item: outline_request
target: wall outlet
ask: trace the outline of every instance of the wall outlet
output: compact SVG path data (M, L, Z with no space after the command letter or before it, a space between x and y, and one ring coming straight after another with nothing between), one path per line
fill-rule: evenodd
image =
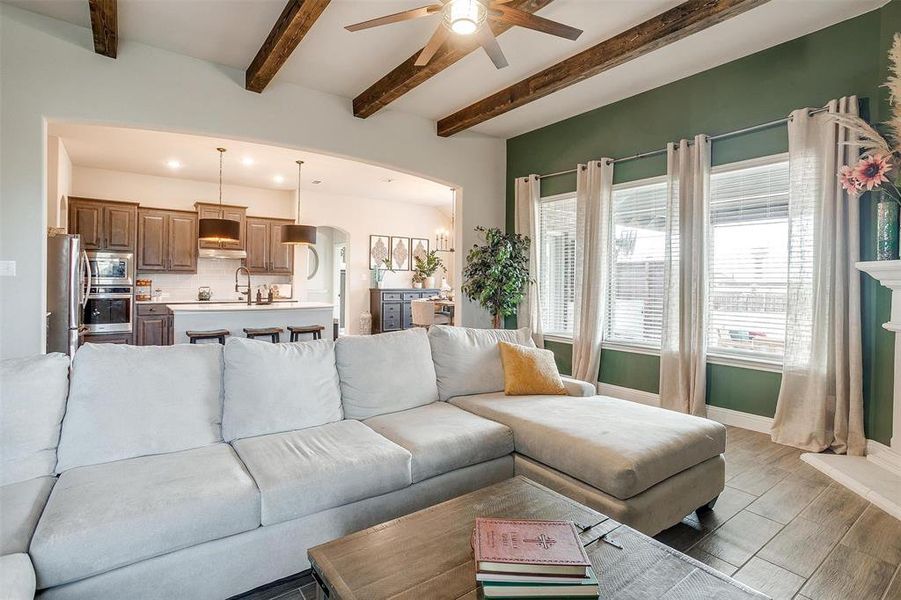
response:
M16 261L12 260L0 260L0 276L5 277L16 277Z

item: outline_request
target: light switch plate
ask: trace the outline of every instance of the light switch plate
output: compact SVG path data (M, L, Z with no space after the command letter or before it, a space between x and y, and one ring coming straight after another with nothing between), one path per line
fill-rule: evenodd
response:
M16 261L12 260L0 260L0 276L7 277L16 277Z

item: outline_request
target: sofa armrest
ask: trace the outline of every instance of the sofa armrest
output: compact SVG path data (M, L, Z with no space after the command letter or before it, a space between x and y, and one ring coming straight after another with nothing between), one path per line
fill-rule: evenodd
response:
M595 386L589 383L579 380L564 376L561 376L562 380L570 396L582 397L597 396L597 391Z

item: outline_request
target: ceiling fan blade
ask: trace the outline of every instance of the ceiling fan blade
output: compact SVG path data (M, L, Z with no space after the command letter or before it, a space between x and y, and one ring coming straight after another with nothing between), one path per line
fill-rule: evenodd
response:
M572 40L576 40L583 32L579 29L501 4L492 5L490 17L513 25L527 28Z
M447 39L449 32L447 28L441 24L439 24L430 40L422 50L415 61L414 65L419 67L426 66L434 55L437 52Z
M432 4L417 8L388 15L358 23L346 26L345 29L352 32L392 23L404 21L431 15L443 8L441 4Z
M493 32L489 26L486 24L480 27L476 35L476 39L491 59L497 69L501 69L508 66L507 60L499 45Z

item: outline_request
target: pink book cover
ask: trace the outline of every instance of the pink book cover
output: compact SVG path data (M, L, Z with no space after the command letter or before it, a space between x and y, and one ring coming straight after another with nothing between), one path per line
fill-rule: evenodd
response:
M569 566L591 566L574 524L568 521L511 520L505 519L477 518L472 542L476 562L491 562Z

